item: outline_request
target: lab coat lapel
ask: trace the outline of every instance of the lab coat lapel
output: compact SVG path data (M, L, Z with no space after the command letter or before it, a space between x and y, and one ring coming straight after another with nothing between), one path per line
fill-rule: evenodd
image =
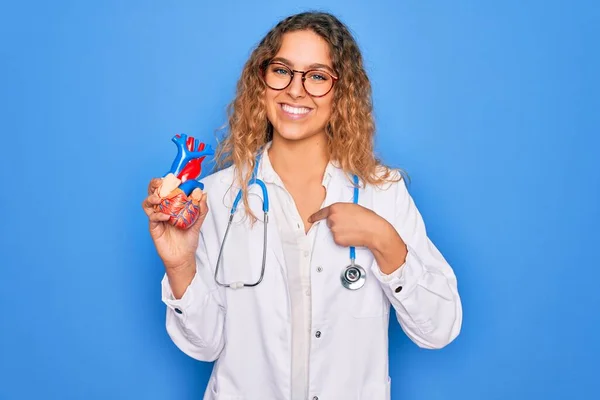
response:
M287 272L285 266L282 246L278 227L278 223L273 209L274 205L275 197L267 182L267 187L269 199L269 209L267 225L267 253L272 253L282 274L287 282ZM264 239L263 230L264 226L263 215L259 212L260 208L256 207L255 213L259 219L255 224L252 236L248 239L250 245L262 249ZM229 198L231 199L226 206L231 207L234 199L241 187L236 183L227 182L227 177L223 177L221 182L231 185ZM256 185L252 185L251 193L261 193L261 191ZM263 179L262 171L259 167L258 178ZM243 211L242 202L238 207L238 213ZM274 266L266 266L266 268L271 268Z
M351 181L341 169L336 167L330 166L331 176L327 188L326 197L322 208L327 207L335 203L352 203L353 199L353 185ZM333 243L333 238L325 220L318 221L319 225L316 236L316 243Z
M324 207L329 206L337 202L348 203L352 203L353 201L354 187L350 177L345 174L340 168L334 167L330 167L331 172L331 176L327 191Z
M278 222L275 216L275 213L270 211L269 213L267 237L268 243L267 241L268 248L273 254L279 265L281 272L284 277L286 282L288 278L287 273L285 266L282 246L280 237L279 232Z

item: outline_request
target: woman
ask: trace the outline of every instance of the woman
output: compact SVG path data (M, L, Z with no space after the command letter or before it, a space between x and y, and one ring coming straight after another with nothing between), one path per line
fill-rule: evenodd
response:
M217 151L218 160L232 165L203 179L206 193L201 203L201 218L185 232L164 223L169 217L156 211L160 179L152 179L144 208L150 219L150 232L167 271L162 283L162 297L167 306L166 328L173 341L186 354L201 361L216 361L204 399L390 399L390 380L388 374L388 324L391 305L404 332L421 348L440 348L451 342L461 330L462 310L454 272L427 236L423 222L398 172L382 166L373 155L374 128L370 86L357 45L346 27L334 16L323 13L299 13L280 22L258 45L244 67L229 119L229 133ZM259 185L248 185L254 174L265 183L270 209L268 222L261 212L264 195ZM221 251L233 202L240 189L243 194ZM346 273L353 247L356 264L363 267Z

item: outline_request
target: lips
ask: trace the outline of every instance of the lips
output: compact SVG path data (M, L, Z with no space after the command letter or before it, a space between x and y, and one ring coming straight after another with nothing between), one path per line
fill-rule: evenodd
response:
M279 103L280 108L286 116L292 119L299 119L304 117L308 115L312 110L312 108L284 103Z

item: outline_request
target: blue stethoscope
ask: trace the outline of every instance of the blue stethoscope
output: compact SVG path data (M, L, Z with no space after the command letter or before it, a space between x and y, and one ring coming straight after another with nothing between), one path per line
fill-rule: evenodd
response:
M218 281L218 273L224 246L236 211L239 203L242 197L242 190L239 190L234 201L230 214L227 227L221 244L215 270L214 279L219 286L237 289L244 287L254 287L261 283L264 276L266 261L267 239L267 232L269 205L268 191L266 185L262 180L257 178L258 165L261 157L260 151L256 158L253 173L248 185L248 187L254 184L258 185L261 189L263 197L264 227L263 252L261 273L259 279L253 283L236 282L226 283ZM350 290L356 290L361 288L364 284L366 280L366 272L361 266L355 263L356 256L355 247L350 247L350 264L342 272L340 276L342 286ZM353 203L358 205L359 190L358 188L359 180L357 175L353 175L354 188Z

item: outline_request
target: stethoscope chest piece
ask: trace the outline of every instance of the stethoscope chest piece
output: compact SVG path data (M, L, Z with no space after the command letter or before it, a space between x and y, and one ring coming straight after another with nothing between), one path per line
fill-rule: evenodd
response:
M366 273L364 269L359 265L352 263L344 269L341 274L341 279L342 285L346 288L350 290L356 290L361 288L365 284L366 278Z

